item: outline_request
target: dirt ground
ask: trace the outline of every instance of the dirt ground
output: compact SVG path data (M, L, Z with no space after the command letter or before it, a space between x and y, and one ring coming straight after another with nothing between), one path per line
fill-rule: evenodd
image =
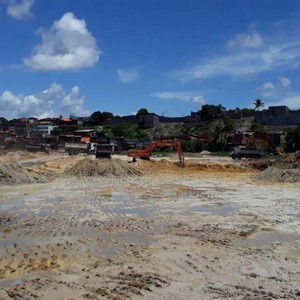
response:
M300 299L300 183L292 180L288 182L275 182L264 176L260 178L261 170L245 160L235 161L225 158L186 158L184 167L178 165L175 159L154 158L150 161L139 161L132 163L126 156L114 156L112 160L97 160L93 157L84 155L72 157L57 153L47 154L14 153L0 153L0 299L259 299Z

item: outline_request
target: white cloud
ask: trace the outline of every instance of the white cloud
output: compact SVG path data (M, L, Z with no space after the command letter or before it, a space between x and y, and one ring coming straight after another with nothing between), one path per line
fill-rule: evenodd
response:
M257 91L261 97L266 97L268 98L273 96L275 92L276 88L275 87L271 82L266 82L268 83L265 83L259 87L258 86Z
M261 97L269 98L273 97L277 97L284 95L284 93L286 93L291 84L291 80L286 77L279 77L277 82L273 83L269 82L267 82L263 84L259 87L256 90L260 96Z
M84 108L85 98L84 96L80 95L78 86L73 87L71 93L68 95L60 84L53 83L49 88L39 93L27 95L16 95L9 91L5 91L0 97L1 116L3 116L9 119L21 117L36 117L38 118L53 117L61 115L68 116L71 114L82 116L90 115L90 111Z
M285 70L292 70L300 68L300 42L297 41L284 44L285 45L271 45L262 49L236 51L227 55L216 56L216 57L204 60L203 62L191 68L174 72L176 77L183 81L187 81L224 76L228 76L238 78L249 77L249 75L257 74L268 71Z
M70 115L83 116L90 115L90 111L87 110L83 108L83 107L85 100L85 96L81 95L80 93L80 89L78 86L74 86L71 91L71 93L63 98L61 103L62 105L62 110L66 115Z
M134 69L124 70L119 69L115 72L117 72L118 78L121 81L125 83L132 83L137 81L139 76L137 70L133 68Z
M7 0L1 2L5 2L3 3L7 4L7 14L11 16L13 19L18 20L22 20L24 19L32 16L31 9L34 4L34 0Z
M55 22L49 30L40 29L38 32L40 34L42 41L34 48L32 56L23 60L24 63L33 69L39 71L54 71L79 69L93 66L98 62L101 52L98 48L96 41L92 34L87 30L85 20L77 19L70 11L69 13L64 14L61 19Z
M195 103L200 105L204 105L206 103L204 97L197 92L194 91L190 92L172 92L169 91L165 92L161 92L153 93L152 96L164 100L177 100L182 101Z
M300 67L300 52L299 31L299 26L295 21L293 26L286 27L280 26L272 26L272 32L265 33L263 39L262 35L252 28L250 33L240 34L236 36L227 43L228 46L225 51L219 50L219 52L207 57L202 58L198 63L194 64L190 67L181 69L173 72L173 76L183 82L220 77L228 77L240 79L251 79L255 78L260 74L264 72L298 70ZM225 49L221 47L218 49Z
M289 97L284 98L284 99L279 101L265 102L265 107L272 106L278 106L285 105L291 109L294 110L300 109L300 92L299 94Z
M239 34L237 35L232 39L227 42L227 45L230 47L251 48L259 48L263 46L264 45L264 41L261 35L255 32L252 32L248 34Z
M279 79L279 83L282 87L286 87L285 88L290 86L291 84L291 80L285 77L280 77Z

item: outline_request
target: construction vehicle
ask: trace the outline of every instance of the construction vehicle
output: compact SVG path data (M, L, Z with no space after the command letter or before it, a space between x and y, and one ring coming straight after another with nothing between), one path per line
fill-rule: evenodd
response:
M176 139L174 140L161 140L155 141L147 146L143 149L132 149L128 150L127 154L128 156L133 158L133 161L136 161L136 158L145 159L150 159L151 156L154 149L160 147L160 148L165 147L171 147L175 148L179 158L179 162L183 164L184 159L182 150L182 146L180 140Z
M261 157L265 154L263 150L263 149L255 147L237 146L233 148L232 149L230 155L233 159L239 158L237 159L246 158L263 158Z
M26 145L25 146L25 147L28 151L33 152L41 151L47 153L49 153L50 149L50 145L48 144L28 144Z
M113 150L114 146L110 144L97 144L95 155L97 156L95 157L99 159L104 158L111 159L112 153L113 155Z
M77 155L81 153L91 154L95 154L97 145L96 143L92 143L88 142L89 143L65 143L65 151L70 155Z

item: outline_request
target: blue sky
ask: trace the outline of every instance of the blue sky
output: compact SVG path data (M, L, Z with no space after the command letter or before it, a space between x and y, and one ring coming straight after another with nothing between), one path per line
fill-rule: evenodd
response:
M221 104L227 108L252 107L255 99L260 98L265 104L266 109L269 105L286 105L293 109L300 109L300 1L295 0L115 0L0 0L0 116L10 118L35 116L39 118L75 115L87 116L96 111L108 111L120 116L135 113L141 108L165 116L183 116L200 109L203 104Z

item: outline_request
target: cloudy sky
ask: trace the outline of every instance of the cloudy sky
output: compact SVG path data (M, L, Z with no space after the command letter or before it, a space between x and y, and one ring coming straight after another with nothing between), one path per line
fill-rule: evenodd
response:
M286 105L293 109L300 109L300 0L126 0L50 0L0 0L0 117L12 118L34 116L39 118L75 115L87 116L96 111L109 111L116 115L129 115L144 107L158 115L181 116L200 109L203 104L221 104L227 108L252 107L255 99L260 98L265 104L266 109L269 105Z

